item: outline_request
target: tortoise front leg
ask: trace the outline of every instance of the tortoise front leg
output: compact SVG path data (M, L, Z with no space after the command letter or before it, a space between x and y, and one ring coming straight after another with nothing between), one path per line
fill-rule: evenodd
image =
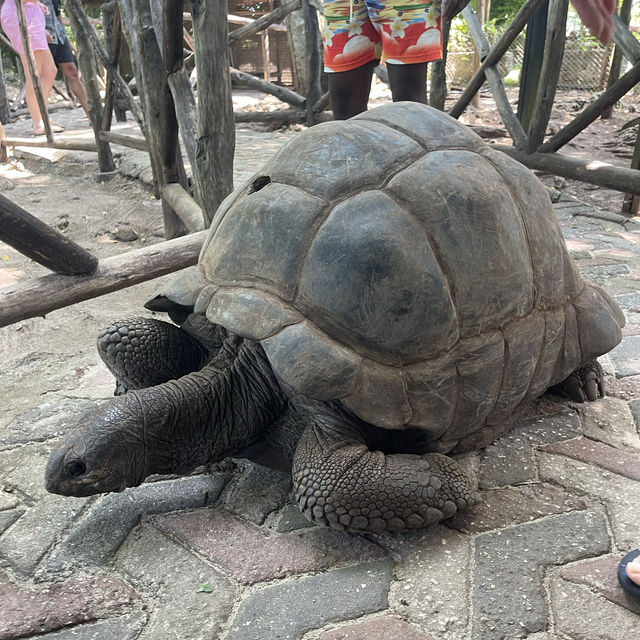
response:
M97 342L98 353L107 367L116 378L116 390L114 395L121 395L129 391L151 387L183 376L201 368L207 359L207 350L194 338L185 331L174 325L157 319L140 317L113 323L99 334Z
M340 529L358 532L402 531L421 528L452 516L472 502L471 488L468 478L455 461L441 454L389 454L369 450L360 431L351 425L338 423L309 425L302 436L295 453L293 463L293 480L299 507L308 519Z

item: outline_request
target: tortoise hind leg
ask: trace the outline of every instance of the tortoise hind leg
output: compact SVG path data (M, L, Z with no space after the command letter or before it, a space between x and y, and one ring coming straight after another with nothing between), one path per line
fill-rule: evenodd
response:
M308 519L339 529L360 532L402 531L421 528L452 516L472 502L469 480L455 461L441 454L386 454L368 449L361 433L353 425L331 422L307 426L296 449L292 468L294 487L299 507Z
M116 378L116 388L115 395L121 395L130 390L151 387L183 376L201 368L207 359L208 352L196 339L175 325L152 318L137 318L114 323L99 333L97 344L98 353L107 367Z
M594 401L601 397L605 397L604 378L604 373L601 365L595 358L584 363L561 382L549 388L550 392L563 396L577 402Z

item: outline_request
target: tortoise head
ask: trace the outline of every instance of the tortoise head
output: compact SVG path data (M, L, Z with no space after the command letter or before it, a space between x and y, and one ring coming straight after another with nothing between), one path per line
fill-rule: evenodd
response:
M45 472L45 482L47 491L58 494L79 497L102 493L122 491L127 487L138 486L144 477L144 449L140 439L131 437L132 431L130 422L134 419L123 410L123 403L115 400L97 415L93 412L86 415L79 430L65 438L52 452Z

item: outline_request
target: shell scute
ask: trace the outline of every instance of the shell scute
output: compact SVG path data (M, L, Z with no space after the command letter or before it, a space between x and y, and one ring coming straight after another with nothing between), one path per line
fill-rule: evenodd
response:
M361 193L337 205L317 233L301 272L296 305L324 331L363 354L389 364L402 364L432 355L452 346L458 339L456 314L446 282L423 229L409 213L383 192L377 190Z
M529 313L534 303L534 284L532 267L523 224L515 203L507 189L495 189L495 183L501 180L490 164L479 154L463 150L444 150L430 153L394 177L386 189L402 201L420 222L430 238L451 288L460 320L460 335L469 337L498 327L508 319ZM487 286L487 282L500 282L500 286Z

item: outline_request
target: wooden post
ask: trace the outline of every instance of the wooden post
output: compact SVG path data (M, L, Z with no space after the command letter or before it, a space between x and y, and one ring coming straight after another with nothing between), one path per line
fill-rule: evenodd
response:
M193 23L198 81L198 118L197 159L194 169L199 203L203 210L208 227L220 203L233 189L233 162L235 147L235 129L229 70L228 45L229 39L226 3L213 0L190 0Z
M322 63L322 43L320 35L316 8L311 4L309 0L302 0L302 7L305 29L305 36L307 55L307 77L308 83L306 99L307 120L306 122L307 126L311 126L316 123L316 115L313 110L313 106L320 98L322 94L321 85Z
M29 74L34 90L43 123L46 136L48 142L53 142L53 135L48 115L47 104L43 96L34 56L28 34L27 27L21 0L13 0L15 2L23 46L28 67L24 72ZM11 2L12 0L6 0L4 1Z
M50 227L4 196L0 194L0 239L19 251L31 259L60 274L73 275L87 274L94 272L98 264L98 259L66 236Z
M530 115L529 140L526 151L532 152L536 150L543 141L549 121L554 100L561 67L560 62L563 58L566 35L566 24L568 8L568 0L550 0L550 5L543 58L532 111Z
M623 52L620 46L616 44L611 64L607 82L607 88L612 86L618 79L621 73L623 57L624 57ZM630 22L632 4L632 0L622 0L619 10L619 17L622 22L628 26ZM602 119L611 119L613 112L613 105L612 105L606 109L601 116Z
M456 102L448 112L452 117L457 118L462 114L474 96L483 84L485 77L485 69L497 64L509 47L525 26L527 22L545 0L527 0L522 6L512 21L471 79Z
M430 88L429 95L429 105L444 112L445 103L447 94L446 75L446 65L450 24L442 21L442 33L443 43L442 58L433 62L431 66Z
M627 192L624 196L622 208L622 212L629 215L637 215L640 207L640 195ZM636 139L630 168L637 171L640 167L640 129L639 127L636 135Z
M262 50L263 70L263 77L265 81L270 82L270 64L269 37L268 28L261 32L261 46Z
M150 154L155 171L159 196L163 186L169 183L180 182L185 186L184 171L178 145L178 128L172 96L168 85L164 62L159 46L152 18L149 0L131 0L134 19L133 26L137 33L139 50L133 49L137 57L140 83L139 90L144 99ZM168 239L186 234L188 230L167 202L163 199L163 207L165 234Z
M640 62L636 62L634 66L611 87L603 93L568 124L554 135L538 149L542 152L556 151L576 136L597 118L610 105L616 102L640 81Z
M89 115L96 143L99 169L101 173L111 173L116 169L109 143L100 138L100 133L103 117L103 110L100 91L97 81L98 70L90 39L82 28L73 11L69 11L68 17L77 43L78 63L87 94L89 107Z
M115 99L115 95L117 90L113 75L113 71L117 66L118 59L122 40L122 33L120 21L120 14L117 3L113 2L102 6L103 24L103 28L105 35L105 44L109 53L109 64L107 68L105 97L100 128L102 132L108 132L111 128Z

